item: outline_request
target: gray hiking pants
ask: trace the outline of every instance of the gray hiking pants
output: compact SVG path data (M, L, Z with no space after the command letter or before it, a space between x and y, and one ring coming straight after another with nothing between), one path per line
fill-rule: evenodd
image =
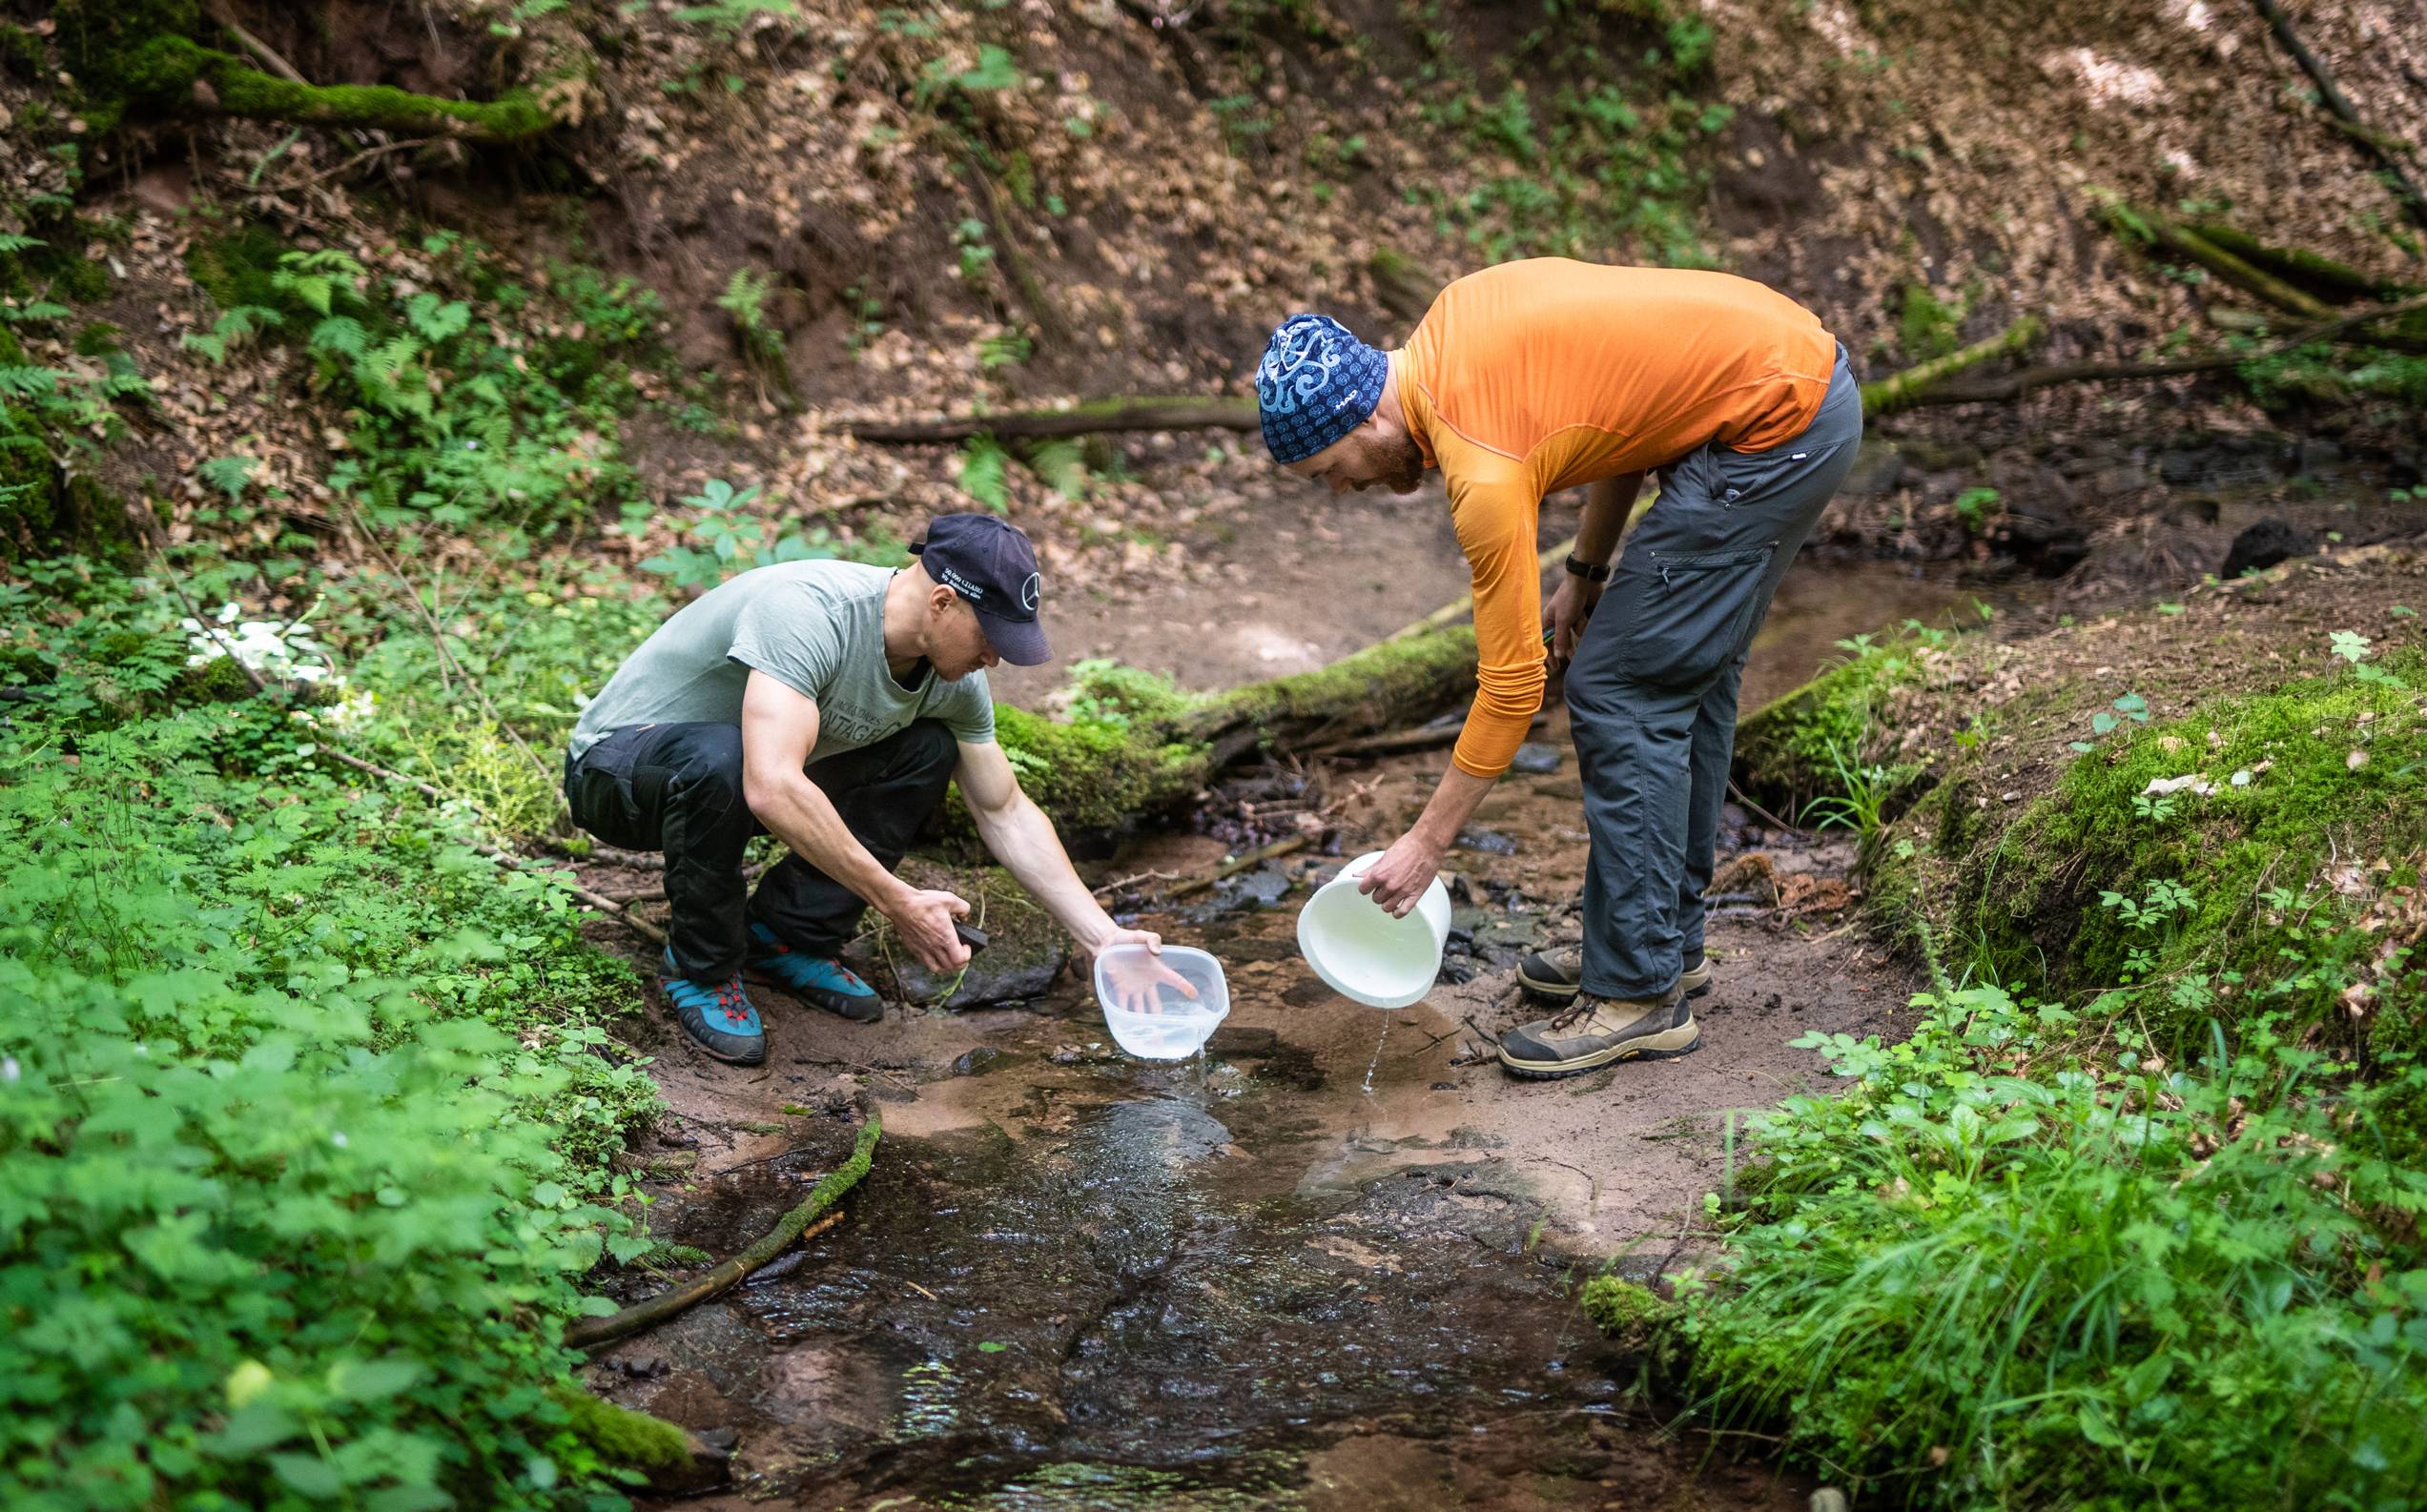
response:
M1793 558L1853 462L1861 432L1861 398L1841 345L1825 400L1803 434L1771 450L1747 454L1707 444L1661 471L1662 493L1633 534L1578 645L1565 684L1582 782L1590 851L1583 904L1582 989L1594 996L1631 1000L1664 995L1703 950L1705 904L1732 752L1738 686L1748 648Z

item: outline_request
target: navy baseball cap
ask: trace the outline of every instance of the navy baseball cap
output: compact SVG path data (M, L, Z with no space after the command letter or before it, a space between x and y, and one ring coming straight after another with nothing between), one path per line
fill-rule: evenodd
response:
M998 656L1017 665L1038 665L1052 658L1038 615L1041 593L1041 577L1031 542L1020 530L990 515L964 513L940 516L932 521L924 540L910 546L935 581L948 586L972 606Z

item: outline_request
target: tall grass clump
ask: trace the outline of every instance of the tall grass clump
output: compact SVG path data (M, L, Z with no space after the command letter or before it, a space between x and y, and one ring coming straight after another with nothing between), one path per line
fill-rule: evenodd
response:
M2427 1184L2379 1128L2378 1109L2420 1070L2371 1086L2344 1080L2351 1068L2254 1027L2182 1068L2128 1050L2104 1060L2072 1059L2060 1049L2072 1015L1985 985L1923 995L1923 1025L1906 1044L1814 1035L1846 1089L1791 1100L1754 1123L1763 1159L1748 1205L1729 1217L1728 1264L1681 1278L1672 1305L1610 1277L1595 1282L1587 1302L1609 1323L1655 1318L1700 1402L1719 1414L1773 1421L1811 1461L1905 1504L2011 1507L2284 1506L2388 1509L2427 1504L2427 1260L2417 1230Z

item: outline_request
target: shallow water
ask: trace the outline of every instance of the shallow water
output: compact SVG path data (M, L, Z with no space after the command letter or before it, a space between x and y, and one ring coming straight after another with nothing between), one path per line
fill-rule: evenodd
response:
M1791 1488L1759 1469L1704 1462L1694 1444L1651 1440L1657 1416L1625 1393L1622 1369L1573 1300L1590 1268L1539 1244L1544 1216L1513 1171L1486 1152L1338 1120L1320 1071L1275 1053L1160 1068L1107 1053L1066 1065L1017 1052L944 1091L984 1101L984 1122L919 1138L889 1134L843 1224L792 1274L745 1287L620 1352L657 1372L635 1400L693 1423L715 1419L743 1432L748 1497L799 1505L1040 1508L1489 1506L1601 1504L1612 1480L1635 1489L1626 1505L1795 1506ZM730 1176L682 1220L686 1236L727 1244L793 1199L821 1162L810 1151ZM1406 1061L1378 1057L1384 1096L1407 1096Z

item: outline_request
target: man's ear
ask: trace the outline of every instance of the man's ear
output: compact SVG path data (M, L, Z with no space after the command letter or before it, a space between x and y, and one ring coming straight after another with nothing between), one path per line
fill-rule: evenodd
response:
M948 611L953 600L957 596L951 587L941 583L937 583L932 586L929 601L931 611L940 615Z

